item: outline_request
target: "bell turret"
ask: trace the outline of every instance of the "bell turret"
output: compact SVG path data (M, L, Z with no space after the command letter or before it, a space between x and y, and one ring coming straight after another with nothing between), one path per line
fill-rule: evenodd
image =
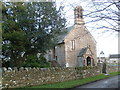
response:
M81 6L77 6L76 8L75 6L74 13L74 24L77 25L75 24L80 25L84 23L83 20L83 8Z

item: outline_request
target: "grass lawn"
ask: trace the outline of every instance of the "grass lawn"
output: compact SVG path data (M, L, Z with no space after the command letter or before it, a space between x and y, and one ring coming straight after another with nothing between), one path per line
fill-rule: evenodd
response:
M115 76L119 74L120 76L120 72L113 72L108 74L111 74L109 75L105 75L103 74L91 77L78 80L67 81L53 84L51 84L36 86L28 87L20 88L18 89L22 89L26 90L32 88L30 89L35 88L70 88L80 85L92 82L92 81L96 81L102 79L104 79L110 77Z

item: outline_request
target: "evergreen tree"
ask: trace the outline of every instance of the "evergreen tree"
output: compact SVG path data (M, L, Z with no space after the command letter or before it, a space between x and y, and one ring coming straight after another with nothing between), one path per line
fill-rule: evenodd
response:
M61 14L61 10L56 10L56 8L55 3L51 2L36 2L8 2L10 3L4 2L2 5L2 15L3 13L2 21L3 39L2 44L2 48L3 58L4 56L3 62L5 61L9 61L9 63L10 67L14 66L15 67L19 67L23 65L23 63L25 63L29 61L31 61L29 57L34 57L34 62L35 62L39 61L39 63L42 63L42 59L41 61L37 58L37 54L40 53L40 58L43 57L43 56L46 52L47 51L54 47L57 43L57 36L65 32L65 18L63 18Z

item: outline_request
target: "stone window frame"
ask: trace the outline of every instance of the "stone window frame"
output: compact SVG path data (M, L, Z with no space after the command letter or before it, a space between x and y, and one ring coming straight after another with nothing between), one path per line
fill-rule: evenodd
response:
M71 50L75 50L75 40L71 40Z

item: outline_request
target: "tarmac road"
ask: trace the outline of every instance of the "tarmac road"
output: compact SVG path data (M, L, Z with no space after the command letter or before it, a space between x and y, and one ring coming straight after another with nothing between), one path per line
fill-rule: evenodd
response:
M2 84L2 69L0 67L0 90L1 90Z
M100 88L98 89L103 88L120 88L120 75L118 76L116 76L105 79L101 80L91 83L80 86L79 86L75 88L71 89L72 90L80 89L81 90L80 88Z

